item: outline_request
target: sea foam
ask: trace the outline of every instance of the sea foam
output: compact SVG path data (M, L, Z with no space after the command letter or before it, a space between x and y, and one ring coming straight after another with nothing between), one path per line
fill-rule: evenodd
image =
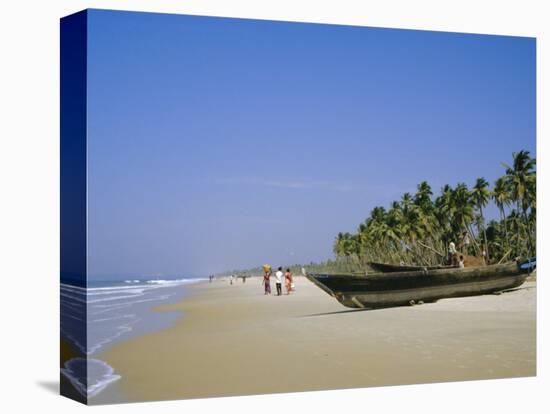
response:
M120 378L113 368L96 357L110 346L129 337L143 334L170 326L178 317L178 312L151 312L151 308L160 304L177 302L185 295L185 291L177 287L199 282L206 279L153 279L147 280L129 279L115 284L110 281L101 286L96 282L94 287L85 288L65 284L61 284L61 302L62 310L61 335L89 358L86 370L86 358L74 358L65 362L62 372L80 393L91 398L110 384Z

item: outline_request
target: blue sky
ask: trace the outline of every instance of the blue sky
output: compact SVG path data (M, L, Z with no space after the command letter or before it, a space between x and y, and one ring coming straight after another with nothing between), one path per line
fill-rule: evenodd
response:
M375 205L387 206L405 192L414 192L417 184L426 179L437 194L443 185L464 182L471 186L479 176L492 182L504 172L501 162L510 162L512 152L526 149L535 155L535 39L526 38L263 21L92 10L89 15L88 64L88 100L89 270L94 279L125 275L204 275L229 269L257 266L266 262L277 265L324 260L332 257L332 242L338 231L354 231Z

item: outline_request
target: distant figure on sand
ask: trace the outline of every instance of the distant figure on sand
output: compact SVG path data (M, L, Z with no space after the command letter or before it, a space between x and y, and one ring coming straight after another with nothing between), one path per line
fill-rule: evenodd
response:
M288 296L292 290L293 286L293 277L292 273L289 268L286 269L285 278L285 285L287 293Z
M282 282L283 276L282 267L279 267L276 273L275 274L276 282L277 296L283 295L282 294Z
M230 284L233 285L234 277L233 273L232 275L231 273L230 280Z
M462 255L460 255L459 262L458 261L458 266L459 268L463 268L465 267L464 262L464 256Z
M264 294L266 295L271 294L270 278L272 274L271 267L271 266L267 264L263 266L264 274L263 278L264 288Z

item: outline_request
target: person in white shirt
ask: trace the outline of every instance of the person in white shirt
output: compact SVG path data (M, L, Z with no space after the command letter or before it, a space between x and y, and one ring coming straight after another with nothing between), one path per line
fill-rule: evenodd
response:
M465 230L463 233L463 241L462 243L464 252L468 255L470 243L470 239L468 234Z
M448 258L447 260L449 265L453 265L454 266L458 265L458 261L457 252L454 242L450 242L449 244L448 251Z
M283 276L282 267L279 267L276 273L275 272L276 284L277 296L283 295L282 294L282 282Z
M449 245L449 252L450 254L454 254L457 253L456 246L455 248L455 244L454 242L450 242Z

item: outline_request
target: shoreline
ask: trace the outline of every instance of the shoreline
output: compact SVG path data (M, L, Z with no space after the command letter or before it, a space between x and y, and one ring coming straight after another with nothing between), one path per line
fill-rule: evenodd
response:
M134 337L140 337L147 334L157 332L170 327L182 316L180 311L164 312L160 313L155 312L155 308L160 305L173 304L181 302L189 295L193 293L191 287L205 282L205 279L198 279L190 283L178 284L172 286L152 285L143 284L139 285L117 285L109 286L110 290L122 290L122 294L129 298L128 306L122 315L116 314L105 318L103 308L99 310L100 317L99 321L107 321L111 319L126 321L121 325L107 326L99 326L98 331L94 332L93 351L89 353L87 357L88 399L91 405L104 400L116 402L127 402L118 390L118 383L120 377L109 363L100 356L112 347L125 342ZM139 302L149 302L155 301L158 303L143 307ZM148 289L152 292L158 290L158 295L151 296L143 289ZM116 313L120 307L116 302L113 307ZM80 382L78 375L70 380ZM104 300L95 300L101 304ZM99 286L100 290L105 288ZM94 373L91 377L90 372Z
M530 376L536 375L536 282L528 281L515 291L502 294L449 299L419 306L382 309L365 311L347 309L299 275L295 280L297 291L289 296L264 296L260 278L249 278L244 284L239 280L232 286L226 281L202 282L189 287L190 294L177 304L155 306L154 311L182 311L181 315L172 326L118 343L97 357L112 366L121 378L89 402L96 404L322 390Z

